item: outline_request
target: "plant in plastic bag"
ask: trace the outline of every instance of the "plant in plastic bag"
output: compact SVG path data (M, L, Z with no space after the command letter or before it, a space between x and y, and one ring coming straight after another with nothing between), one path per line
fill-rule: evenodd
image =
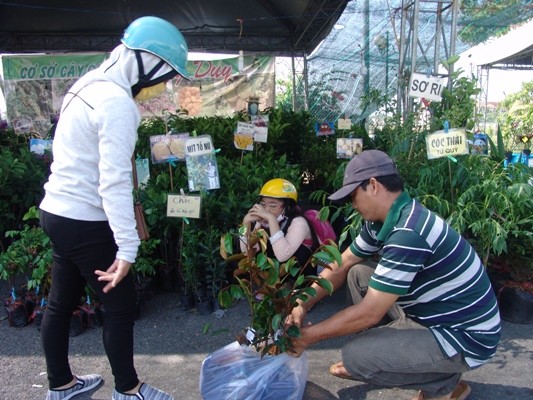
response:
M235 341L207 356L202 365L200 376L200 390L203 400L234 400L243 399L266 400L301 400L305 390L308 374L308 358L305 352L297 358L284 354L273 356L267 355L263 357L260 353L256 352L254 348L242 345Z
M236 267L233 274L236 281L219 292L219 302L224 307L230 307L235 300L244 299L249 304L251 321L245 335L237 339L242 344L249 344L262 354L279 354L285 352L291 348L291 338L300 337L300 329L296 326L291 326L285 329L285 322L286 318L298 304L299 299L305 301L311 296L316 296L316 290L310 286L315 282L331 294L333 290L332 285L328 280L315 275L304 275L303 272L307 264L302 266L298 265L294 257L283 263L266 255L268 235L264 229L257 229L250 233L246 252L233 252L233 237L246 234L241 227L240 232L231 232L221 236L221 256L229 263L234 263ZM313 254L308 263L325 267L334 261L341 264L341 256L336 244L322 244Z

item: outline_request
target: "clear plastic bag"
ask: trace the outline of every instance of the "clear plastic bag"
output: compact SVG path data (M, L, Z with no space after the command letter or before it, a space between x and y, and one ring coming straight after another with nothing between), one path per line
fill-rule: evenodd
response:
M236 341L206 356L202 364L200 376L200 392L204 400L277 400L281 399L292 400L302 400L308 375L308 359L305 351L298 359L284 353L274 356L268 355L262 356L252 347L241 345Z

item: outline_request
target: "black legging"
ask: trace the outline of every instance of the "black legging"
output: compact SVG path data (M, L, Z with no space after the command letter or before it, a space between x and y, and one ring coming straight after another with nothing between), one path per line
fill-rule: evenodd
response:
M104 305L105 313L103 332L103 343L115 380L115 386L118 392L125 392L134 388L139 383L134 366L133 357L133 333L136 299L136 292L132 274L128 275L114 288L106 294L102 290L106 282L98 282L95 270L107 270L115 260L117 249L108 221L82 221L61 217L41 210L41 226L52 242L53 257L51 289L41 327L41 338L46 360L50 388L57 388L70 382L73 376L69 365L68 356L70 320L74 309L78 306L86 284L90 286Z

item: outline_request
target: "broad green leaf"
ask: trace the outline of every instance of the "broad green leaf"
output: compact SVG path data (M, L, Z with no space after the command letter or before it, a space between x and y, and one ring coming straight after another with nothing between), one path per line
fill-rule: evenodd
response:
M280 313L277 314L276 313L272 319L271 326L274 331L276 331L280 328L280 324L282 320L282 314Z

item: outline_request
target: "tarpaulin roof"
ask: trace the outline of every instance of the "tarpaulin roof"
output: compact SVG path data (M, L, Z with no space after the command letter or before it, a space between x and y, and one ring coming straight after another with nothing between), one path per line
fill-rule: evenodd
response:
M462 65L474 64L487 69L494 68L513 70L533 70L533 20L523 24L512 28L507 34L487 41L471 48L464 52L457 64Z
M0 53L63 52L86 51L109 51L117 45L124 30L130 22L141 16L152 15L167 19L179 28L184 35L191 51L220 52L258 51L287 56L309 54L327 35L345 8L349 0L118 0L98 1L76 0L16 0L0 2Z

